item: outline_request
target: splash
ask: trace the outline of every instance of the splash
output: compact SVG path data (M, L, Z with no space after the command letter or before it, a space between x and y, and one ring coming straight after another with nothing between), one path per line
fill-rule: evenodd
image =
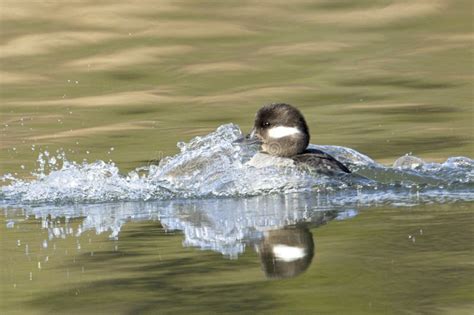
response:
M323 193L343 191L350 195L354 192L376 192L381 200L391 199L395 202L408 192L433 196L441 201L452 200L474 200L473 186L474 182L474 160L464 157L453 157L442 163L428 163L420 159L409 155L399 158L392 167L385 167L362 154L349 148L334 146L311 146L327 152L351 168L355 175L329 177L324 175L312 174L294 165L290 160L271 156L257 152L257 148L236 145L232 142L243 135L238 126L231 124L221 126L215 131L205 136L192 139L189 143L177 143L180 151L177 155L165 158L158 164L140 167L125 175L121 174L119 168L112 162L98 161L91 163L69 161L63 152L55 155L44 152L38 158L39 169L34 173L35 180L23 180L6 173L1 179L7 184L1 187L0 201L4 204L61 203L72 202L76 203L159 200L182 198L228 197L240 197L281 193L302 192L309 191Z

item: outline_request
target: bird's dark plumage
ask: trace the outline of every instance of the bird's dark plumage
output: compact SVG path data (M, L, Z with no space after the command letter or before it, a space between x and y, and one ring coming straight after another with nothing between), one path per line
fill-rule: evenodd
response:
M320 173L329 174L337 173L338 172L351 173L351 171L343 164L330 155L322 151L315 149L307 149L304 153L293 156L292 159L297 162L315 169Z

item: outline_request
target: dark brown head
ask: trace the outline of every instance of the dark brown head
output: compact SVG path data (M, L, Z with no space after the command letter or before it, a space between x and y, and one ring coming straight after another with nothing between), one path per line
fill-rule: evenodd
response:
M281 103L277 104L272 104L264 106L257 112L253 128L248 138L261 141L263 151L275 156L290 157L304 152L308 146L310 137L308 128L305 119L299 110L288 104Z

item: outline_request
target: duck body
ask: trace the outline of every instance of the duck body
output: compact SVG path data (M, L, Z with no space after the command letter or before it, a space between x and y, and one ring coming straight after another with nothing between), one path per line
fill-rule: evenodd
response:
M329 175L336 173L352 173L346 166L330 155L320 150L314 149L306 149L303 153L290 157L298 164L302 164L309 167L317 172Z
M307 167L316 172L328 175L340 173L352 173L346 166L330 155L318 149L308 148L310 138L309 129L303 116L299 110L289 104L281 103L265 105L257 112L253 128L250 134L236 142L251 144L257 144L261 146L263 152L274 156L293 160L296 165Z

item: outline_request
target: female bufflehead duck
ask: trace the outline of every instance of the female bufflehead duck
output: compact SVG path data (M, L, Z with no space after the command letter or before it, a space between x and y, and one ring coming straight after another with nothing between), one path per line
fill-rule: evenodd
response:
M308 148L310 138L308 126L303 116L299 110L289 104L279 103L264 106L257 112L253 128L250 134L237 141L249 144L260 144L264 152L274 156L289 158L298 163L309 167L317 172L330 175L337 173L352 173L347 167L330 155L320 150Z

